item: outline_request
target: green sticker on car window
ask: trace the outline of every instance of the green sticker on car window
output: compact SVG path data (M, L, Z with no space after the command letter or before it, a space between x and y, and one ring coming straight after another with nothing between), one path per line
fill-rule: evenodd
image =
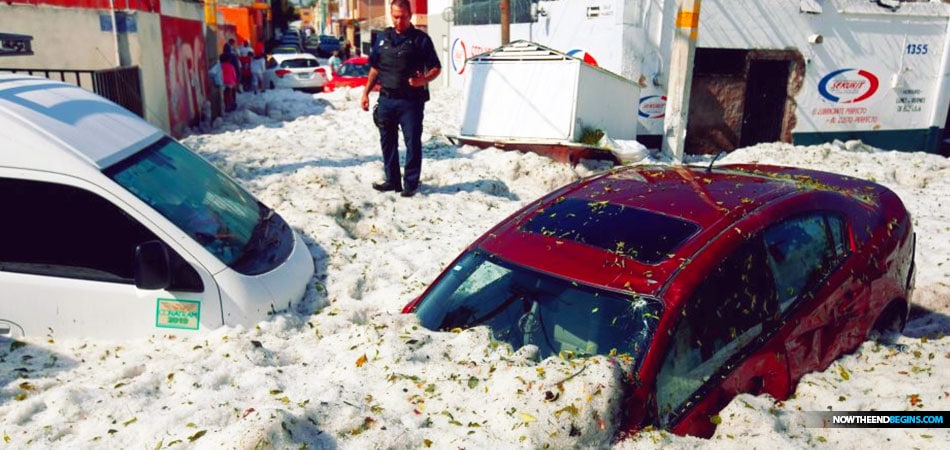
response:
M156 319L156 326L163 328L171 328L195 330L199 330L200 316L200 301L157 298Z

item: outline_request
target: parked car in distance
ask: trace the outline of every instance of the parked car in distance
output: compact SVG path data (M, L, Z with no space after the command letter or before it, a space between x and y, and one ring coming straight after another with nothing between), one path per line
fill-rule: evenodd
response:
M285 43L300 46L303 44L303 37L301 32L297 29L290 28L284 33L282 35L279 40L281 43Z
M320 40L318 35L309 35L304 39L303 48L305 52L310 53L317 57L321 57L319 50L319 46Z
M318 35L316 41L316 49L318 57L329 58L334 50L339 51L342 49L340 41L337 37L329 35Z
M302 53L301 49L298 45L292 44L282 44L273 48L270 53L271 55L286 54L298 54Z
M313 257L301 238L280 216L249 193L240 184L164 132L116 104L79 87L43 78L0 74L0 161L0 205L6 213L0 223L0 336L127 338L157 334L186 336L225 325L251 327L303 296L314 272Z
M494 340L541 358L613 355L629 362L631 383L625 405L622 432L631 433L650 425L677 433L709 437L715 428L714 416L739 393L768 394L779 400L789 398L803 374L824 369L868 339L903 329L909 310L915 275L915 236L910 215L896 194L881 185L841 175L796 168L759 165L728 165L717 167L626 166L566 186L522 208L471 244L404 312L416 314L424 327L439 331L487 325Z
M294 54L278 54L272 55L265 72L265 84L272 89L277 88L284 88L320 91L327 82L328 78L326 69L320 65L316 57L307 53L298 53Z
M324 91L332 91L336 89L344 87L353 88L364 88L367 82L370 66L368 57L355 57L347 60L342 64L338 73L334 75L324 87ZM380 86L378 82L373 86L373 91L379 91Z

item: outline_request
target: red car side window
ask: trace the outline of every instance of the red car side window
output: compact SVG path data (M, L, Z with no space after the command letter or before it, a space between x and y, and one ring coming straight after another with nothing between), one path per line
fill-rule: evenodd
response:
M767 251L767 262L775 280L781 311L785 311L803 295L813 288L830 273L836 265L847 253L847 245L844 241L844 227L842 219L836 215L812 214L791 218L771 227L765 232L763 237Z
M721 370L726 362L761 334L765 322L775 316L777 307L770 273L762 271L765 256L759 240L748 242L711 272L699 286L685 305L680 321L674 328L670 345L657 379L657 402L661 419L666 423L689 406L688 400Z

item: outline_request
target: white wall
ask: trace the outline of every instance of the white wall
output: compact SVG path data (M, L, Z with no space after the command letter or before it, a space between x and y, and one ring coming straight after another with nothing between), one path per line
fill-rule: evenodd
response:
M114 67L118 65L116 54L116 41L112 32L100 30L99 11L95 10L58 7L0 3L0 30L7 33L32 35L33 39L31 43L34 55L24 56L4 57L0 62L0 66L15 68L58 68L74 70L94 70Z
M447 22L443 19L443 11L452 5L451 0L435 0L428 3L428 14L426 18L428 26L427 32L432 40L436 51L442 65L442 73L437 81L429 85L434 89L438 89L448 87L451 78L448 73L448 68L450 63L449 59L451 46L450 34L451 30L451 23Z
M896 12L868 2L855 0L825 0L820 14L802 13L798 2L775 0L745 1L743 7L737 7L736 0L707 0L702 3L698 47L754 49L798 49L807 64L802 92L797 95L797 126L793 132L914 129L944 125L947 104L937 102L942 90L950 89L946 79L948 68L944 59L950 5L938 3L904 3ZM821 44L809 42L809 36L822 35ZM876 78L877 89L870 88ZM871 94L862 100L861 94ZM850 85L856 89L841 88Z
M130 33L130 41L136 44L135 48L130 48L131 58L131 63L140 67L141 71L145 118L149 122L168 132L170 128L169 120L164 58L162 47L162 34L159 14L139 12L137 19L137 33Z
M804 86L796 98L797 132L906 129L944 127L950 88L950 64L947 57L949 3L903 3L896 12L865 0L826 0L815 2L823 9L819 14L801 12L799 0L704 0L701 7L698 48L798 50L806 63ZM641 84L640 101L664 96L669 74L670 39L676 14L672 0L563 0L538 2L539 8L546 13L530 24L511 24L511 40L526 39L563 51L582 50L597 60L597 65ZM445 72L452 87L461 89L465 58L500 46L500 25L450 26L450 57ZM640 118L639 134L661 134L662 118ZM860 92L848 92L848 85L868 93L874 77L879 85L869 97L860 100ZM597 17L588 17L587 10L596 6L602 13ZM809 36L822 35L822 44L809 43Z
M139 11L126 11L135 15L136 31L118 34L120 56L116 50L116 35L110 31L102 31L100 25L100 14L109 14L108 10L57 7L46 5L0 4L0 32L31 35L33 55L26 56L4 57L0 60L0 68L40 68L74 70L97 70L117 67L119 63L139 66L143 93L143 103L145 120L169 132L169 116L162 37L159 14ZM203 5L177 0L163 0L162 5L163 14L195 20L203 20ZM84 80L83 85L91 90L89 82Z
M205 13L203 4L179 0L161 0L161 11L162 15L204 22ZM219 2L221 5L226 3Z
M581 55L585 53L594 58L599 66L616 73L624 71L624 51L622 37L624 33L623 0L568 0L562 1L541 1L538 8L546 13L533 23L512 23L509 32L510 41L527 40L539 43L562 52ZM478 54L499 47L501 43L500 25L469 25L452 27L450 47L451 57L449 70L453 87L462 87L461 73L464 69L464 60ZM600 9L597 16L587 17L587 7L596 7ZM629 74L622 74L631 78L633 68L628 66Z

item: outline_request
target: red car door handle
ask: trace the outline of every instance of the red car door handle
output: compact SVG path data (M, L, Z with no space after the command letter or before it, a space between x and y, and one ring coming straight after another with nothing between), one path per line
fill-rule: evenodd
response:
M754 395L760 395L764 387L764 376L756 376L751 378L749 382L749 386L747 390L748 393Z

